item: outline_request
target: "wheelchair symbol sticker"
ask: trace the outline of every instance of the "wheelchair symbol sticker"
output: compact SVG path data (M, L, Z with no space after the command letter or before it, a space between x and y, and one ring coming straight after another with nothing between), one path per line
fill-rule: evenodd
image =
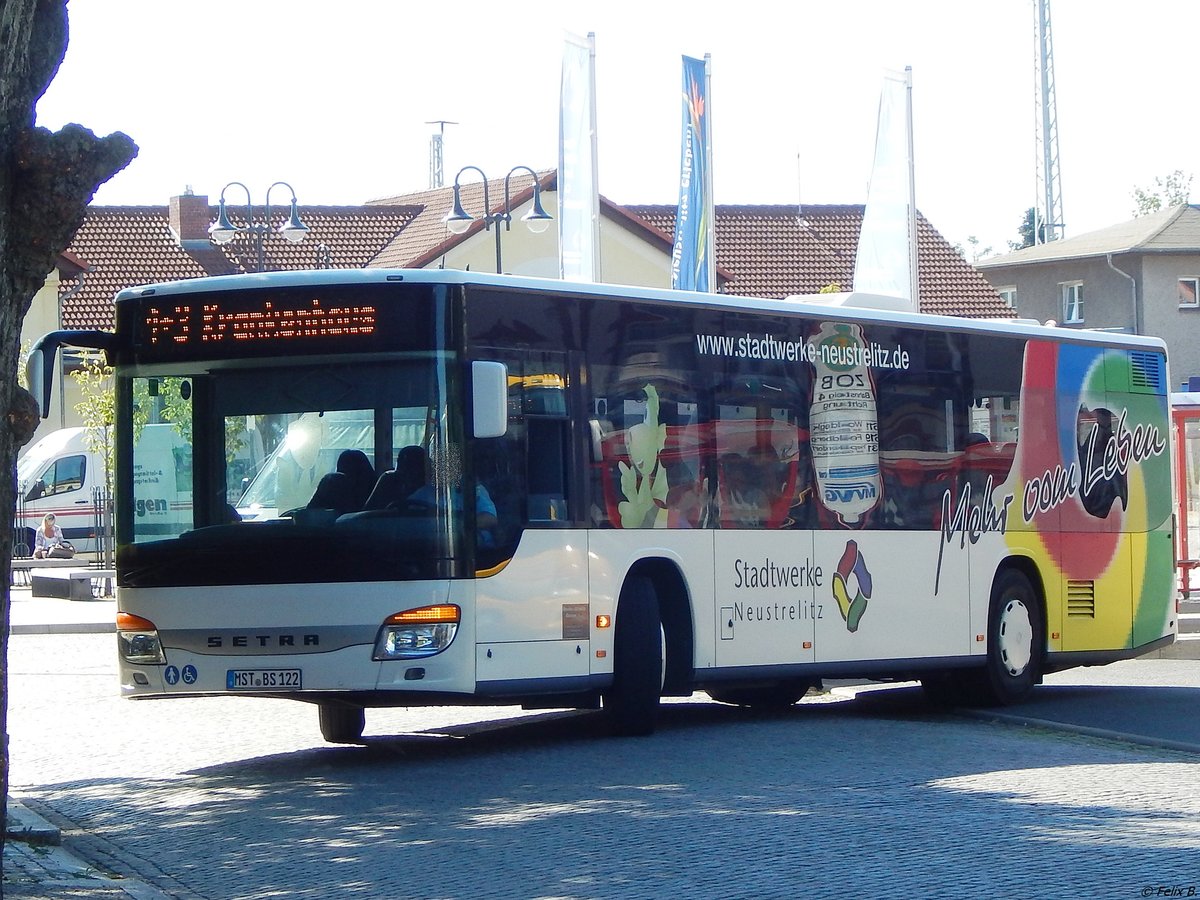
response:
M178 668L172 665L167 667L164 671L164 678L168 685L174 685L178 683L180 676Z
M195 684L198 676L197 670L194 666L189 664L182 668L182 678L185 683L189 685Z

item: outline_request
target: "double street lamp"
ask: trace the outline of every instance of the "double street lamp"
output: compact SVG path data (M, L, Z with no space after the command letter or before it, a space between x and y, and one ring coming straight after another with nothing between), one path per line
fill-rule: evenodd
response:
M257 251L257 272L265 271L264 240L268 234L278 234L291 243L303 242L310 229L300 220L295 192L288 183L280 181L273 184L267 189L264 220L256 223L249 189L241 182L231 182L222 189L219 200L217 220L211 224L208 230L212 241L218 245L228 244L238 233L249 233L255 239ZM291 195L289 220L277 229L270 227L271 214L270 197L273 189L280 186L287 188ZM246 226L234 226L227 215L225 192L231 187L239 187L246 193Z
M512 211L511 206L511 182L515 173L526 172L533 178L533 198L531 210L520 218L532 234L540 234L546 231L553 218L542 208L541 189L535 170L527 166L517 166L510 170L504 179L504 203L500 211L493 211L489 195L489 183L486 174L477 166L464 166L456 175L453 188L453 207L443 220L452 233L459 235L464 234L476 218L467 213L462 205L460 183L461 176L468 171L478 172L482 179L484 213L481 217L487 231L495 227L496 274L502 273L501 230L499 225L503 222L504 230L511 230Z

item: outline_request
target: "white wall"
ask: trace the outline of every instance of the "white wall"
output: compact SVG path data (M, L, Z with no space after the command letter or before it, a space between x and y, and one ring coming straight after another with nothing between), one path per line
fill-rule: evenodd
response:
M58 298L60 278L58 271L54 270L48 275L45 283L35 296L22 324L21 341L23 351L29 349L43 334L60 329ZM68 376L64 378L61 356L54 379L50 416L42 421L34 435L31 444L50 432L61 428L79 426L83 423L73 407L82 399L77 384Z
M601 254L599 282L663 288L670 288L670 249L659 249L622 225L601 215L600 233ZM532 200L513 211L509 230L500 225L502 267L505 273L536 277L559 278L557 219L557 192L542 192L544 209L555 219L543 234L531 234L521 219L532 207ZM480 230L426 268L444 267L491 273L496 271L495 230Z

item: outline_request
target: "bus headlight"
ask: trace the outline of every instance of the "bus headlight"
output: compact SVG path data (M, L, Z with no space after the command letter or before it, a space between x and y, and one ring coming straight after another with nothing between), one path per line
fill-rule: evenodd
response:
M457 605L445 604L417 608L394 614L386 619L378 633L373 656L374 660L411 659L432 656L445 650L454 640L461 618L461 610Z
M166 661L165 655L154 623L142 617L123 612L117 612L116 628L120 655L126 662L145 665L164 665Z

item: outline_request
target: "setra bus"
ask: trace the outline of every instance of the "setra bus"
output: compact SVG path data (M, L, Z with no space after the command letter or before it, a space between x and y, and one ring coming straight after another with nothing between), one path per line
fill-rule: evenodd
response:
M58 345L103 348L116 371L117 617L121 692L136 699L228 694L274 696L315 703L323 736L334 743L361 740L367 707L476 703L604 710L617 734L652 732L661 697L706 692L718 701L749 705L791 704L827 676L919 681L935 703L998 704L1020 700L1047 672L1136 656L1174 641L1176 621L1167 361L1159 339L885 310L887 299L848 294L769 300L437 270L322 271L211 278L125 290L117 296L115 333L56 332L42 339L31 358L31 382L44 394ZM193 519L170 534L146 527L135 506L140 428L159 421L187 422ZM228 471L247 432L267 453L250 513ZM340 471L343 454L367 456L367 475Z

